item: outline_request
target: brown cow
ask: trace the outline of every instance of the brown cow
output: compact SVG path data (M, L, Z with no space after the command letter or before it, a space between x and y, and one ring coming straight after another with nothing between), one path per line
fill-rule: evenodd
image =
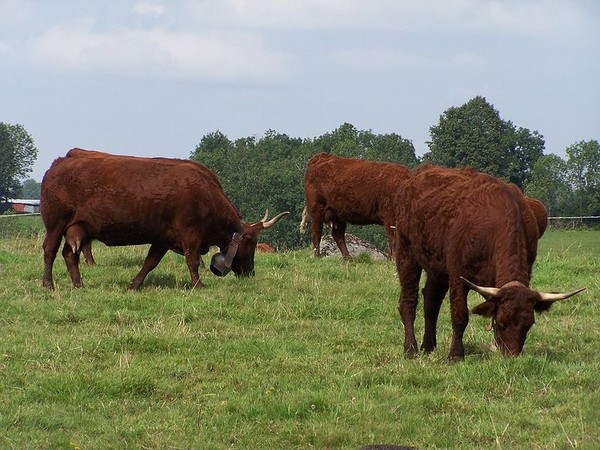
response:
M394 216L395 208L392 201L392 193L396 191L398 184L407 178L410 173L408 168L399 164L347 158L322 153L313 156L308 163L304 180L306 204L302 216L301 231L304 231L309 213L312 222L311 233L315 257L321 256L320 247L323 224L328 224L332 229L332 235L345 259L351 259L345 241L345 232L347 223L359 225L376 224L384 225L391 251L393 242L395 221Z
M453 334L449 357L452 361L464 359L463 334L469 320L467 301L468 289L474 289L487 300L473 309L473 313L491 317L497 346L507 355L518 355L522 351L527 333L534 322L534 311L540 312L549 309L554 301L567 298L578 293L581 289L565 294L541 294L528 287L537 250L537 243L542 229L539 224L542 214L534 212L525 196L517 189L495 178L471 169L448 169L425 165L415 170L412 176L400 188L396 197L397 215L403 219L397 222L396 261L401 288L399 311L405 330L404 352L409 358L417 353L417 344L414 333L414 324L421 271L426 270L427 278L423 291L425 318L425 326L422 350L432 352L436 346L436 326L441 304L446 292L450 291L450 305Z
M253 224L245 223L237 210L224 193L216 176L206 167L193 161L163 158L139 158L73 149L63 158L57 158L44 176L41 189L41 213L46 229L44 244L44 272L43 285L53 289L52 266L64 235L66 240L62 253L74 286L82 286L78 265L80 250L84 250L92 239L97 239L110 246L124 245L151 244L148 254L141 270L132 281L129 288L135 290L139 289L148 273L157 265L169 249L185 256L193 287L202 287L198 272L201 254L207 253L210 246L215 245L228 254L217 253L213 258L215 266L210 269L222 276L231 269L238 276L253 274L255 249L259 232L273 225L287 212L282 213L267 222L267 214L260 222Z

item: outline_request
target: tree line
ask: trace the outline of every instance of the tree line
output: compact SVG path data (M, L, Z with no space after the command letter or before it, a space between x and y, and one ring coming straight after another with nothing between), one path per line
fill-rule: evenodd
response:
M470 166L517 185L527 194L542 201L552 216L577 216L600 215L600 146L596 140L575 142L566 149L566 159L553 154L545 155L545 140L539 132L520 127L500 117L499 112L483 97L478 96L459 107L451 107L441 114L438 123L430 128L429 151L418 159L411 141L395 133L376 134L369 130L360 130L346 122L333 131L314 138L296 138L270 129L261 137L253 136L232 140L218 130L204 135L189 157L206 165L218 176L226 193L248 222L260 220L267 208L272 214L290 210L290 215L265 234L265 238L280 248L300 248L309 245L309 237L298 232L304 201L303 178L308 159L316 153L325 152L347 157L400 163L412 168L423 162L450 167ZM0 124L0 203L8 198L39 194L39 184L32 180L20 181L30 170L38 154L33 141L21 125ZM385 235L379 226L349 227L348 232L356 234L382 248L387 248Z
M303 178L306 165L311 156L319 152L325 152L347 157L400 163L412 168L423 162L450 167L470 166L517 185L527 194L542 201L548 207L550 215L600 215L600 146L596 140L576 142L566 150L566 161L555 155L544 155L545 141L539 132L516 126L511 122L502 119L498 111L484 97L475 97L462 106L449 108L440 116L439 123L430 128L431 141L427 142L429 150L422 158L417 158L412 142L396 134L375 134L369 130L358 130L352 124L344 123L334 131L312 139L296 139L269 129L262 138L251 137L231 140L219 131L206 134L189 157L206 165L214 171L220 179L225 191L248 220L262 216L265 207L274 212L289 210L291 216L280 222L269 237L277 245L290 248L297 248L309 245L309 237L297 233L304 202ZM356 234L383 249L387 246L385 235L381 227L349 227L348 232Z

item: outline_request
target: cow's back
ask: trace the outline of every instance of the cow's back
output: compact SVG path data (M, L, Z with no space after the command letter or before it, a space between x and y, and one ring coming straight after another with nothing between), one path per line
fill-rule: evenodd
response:
M548 215L545 205L540 201L531 197L524 195L518 186L511 183L509 185L515 195L515 199L518 201L521 214L521 218L524 232L526 237L528 248L528 262L532 267L537 255L537 246L539 239L543 236L548 224Z
M41 213L47 228L58 226L65 228L74 223L83 223L90 234L109 245L131 244L151 242L168 232L170 222L183 225L187 222L209 221L215 215L215 208L233 208L224 195L216 176L202 165L189 161L160 158L141 158L109 155L98 152L81 153L81 150L72 150L69 156L57 159L45 175L42 182L41 199Z
M548 212L544 204L540 201L534 198L526 196L525 198L535 217L537 224L539 236L540 238L544 233L547 228L548 224Z
M393 208L391 201L391 194L397 187L400 182L407 178L410 172L405 166L394 163L379 162L341 157L324 153L319 153L311 158L307 166L304 183L307 205L321 204L323 208L327 208L334 212L339 220L355 224L366 224L375 223L382 224L382 211L389 209L393 215Z
M471 169L451 169L425 165L417 169L399 192L397 199L397 214L404 218L398 222L399 235L411 249L414 257L425 270L447 274L451 271L461 271L458 275L468 276L467 270L478 273L483 278L494 278L496 268L489 262L497 258L500 251L507 254L513 252L516 260L531 252L533 247L525 242L525 235L523 227L524 216L528 223L536 221L529 207L523 214L524 195L522 199L503 181ZM535 235L530 235L537 245L537 225Z

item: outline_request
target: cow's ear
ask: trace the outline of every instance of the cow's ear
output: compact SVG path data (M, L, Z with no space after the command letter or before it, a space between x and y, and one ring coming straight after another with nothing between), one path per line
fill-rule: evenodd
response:
M495 310L496 306L495 302L491 301L488 300L476 306L472 309L472 313L480 315L486 317L493 317Z

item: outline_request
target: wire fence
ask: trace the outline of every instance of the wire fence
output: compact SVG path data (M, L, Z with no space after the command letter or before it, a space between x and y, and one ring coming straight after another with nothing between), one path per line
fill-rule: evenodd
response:
M549 228L571 229L594 228L600 228L600 216L575 216L571 217L549 217Z
M555 217L548 217L548 223L550 228L570 229L591 228L600 228L600 216L559 216ZM23 218L23 217L40 216L40 213L18 213L14 214L0 214L0 219Z
M10 213L12 214L0 214L0 219L7 218L17 218L31 216L38 216L41 214L39 213L14 213L16 214Z

